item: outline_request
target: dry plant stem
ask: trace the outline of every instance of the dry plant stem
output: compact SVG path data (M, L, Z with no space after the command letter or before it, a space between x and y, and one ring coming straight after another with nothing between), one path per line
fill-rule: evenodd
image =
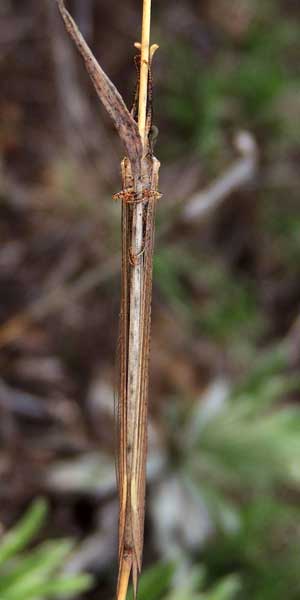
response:
M148 369L150 338L150 325L155 202L159 195L157 190L159 163L153 156L149 141L152 122L151 100L148 104L150 47L151 0L143 0L143 9L138 124L128 110L121 96L96 60L67 10L63 0L56 0L67 31L77 46L98 95L113 121L126 150L127 155L122 164L122 174L123 192L119 196L122 200L122 294L120 324L120 381L118 415L119 440L118 457L118 475L120 506L119 529L119 570L117 600L125 600L129 579L131 574L136 598L138 578L141 570L143 543L146 470ZM151 49L151 59L156 48Z
M118 600L124 597L122 593L125 588L124 581L128 579L128 569L132 572L135 591L137 587L137 581L141 568L143 541L146 468L147 427L148 368L150 345L150 336L153 256L155 211L157 198L159 163L154 156L147 157L149 171L144 181L143 200L145 224L143 234L143 251L137 259L140 263L142 277L140 282L139 317L138 345L136 359L131 362L129 354L132 330L130 320L136 309L136 304L131 308L131 304L136 298L132 293L132 272L135 267L131 254L131 248L134 204L124 201L122 209L123 238L122 251L122 294L120 324L120 382L118 416L119 445L118 454L118 477L120 501L119 542L119 558L120 566L118 592ZM129 160L126 157L122 163L122 174L124 194L128 194L133 182ZM132 376L137 387L133 387Z
M149 64L150 52L150 39L151 17L151 0L143 0L143 9L142 30L141 53L140 85L139 88L139 101L138 124L139 130L143 145L144 151L148 141L145 139L146 133L146 117L147 109L148 87Z
M151 0L143 0L143 11L138 117L138 125L143 147L143 155L141 163L141 181L136 180L127 159L123 161L122 168L123 190L133 189L135 201L130 205L123 202L123 241L121 335L121 362L119 432L119 468L118 472L120 501L119 546L119 571L117 600L125 600L130 573L132 573L134 592L136 597L138 579L141 569L143 545L146 466L147 426L148 361L149 353L151 300L152 290L152 268L154 216L153 205L156 199L151 193L157 191L158 165L154 158L149 156L149 131L147 131L147 110L150 46ZM149 226L152 239L148 238ZM144 221L146 221L146 231L144 231Z

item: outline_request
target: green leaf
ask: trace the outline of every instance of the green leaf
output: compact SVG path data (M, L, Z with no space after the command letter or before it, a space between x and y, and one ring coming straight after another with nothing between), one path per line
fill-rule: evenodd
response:
M16 594L28 586L30 587L32 581L40 581L47 580L54 571L63 564L64 559L70 552L73 545L70 541L65 540L56 542L58 541L47 542L23 557L18 557L17 561L11 561L6 568L9 574L3 574L0 580L0 594L4 592Z
M146 570L142 576L139 585L139 595L138 593L139 600L158 600L161 596L168 588L175 569L174 565L170 563L162 563ZM127 600L133 600L133 594L131 589Z
M45 598L69 597L86 590L91 586L92 578L88 575L70 575L61 573L61 569L73 546L73 542L69 540L55 540L46 542L24 554L19 554L32 539L43 523L47 510L46 502L42 500L37 500L22 519L20 523L5 535L0 546L0 596L1 600L41 600Z
M2 600L37 600L42 597L53 598L60 596L61 597L66 598L89 589L92 583L92 577L88 575L71 575L54 578L51 582L50 580L44 581L38 576L27 581L21 589L8 591L9 592L3 594Z
M229 576L215 586L213 590L208 593L205 600L233 600L241 589L241 585L240 581L238 577L234 575Z
M45 519L47 512L47 503L42 499L38 499L28 511L19 524L6 534L4 536L0 545L0 566L7 560L23 549L32 539L41 527Z

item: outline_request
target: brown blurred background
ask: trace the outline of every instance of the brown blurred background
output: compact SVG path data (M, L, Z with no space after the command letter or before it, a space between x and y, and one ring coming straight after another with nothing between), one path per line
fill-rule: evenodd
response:
M154 282L150 409L149 509L146 525L145 566L178 559L183 580L202 564L206 568L208 586L233 573L240 580L239 597L272 600L300 598L300 581L296 558L300 543L298 498L299 494L298 391L300 275L299 146L300 118L300 7L295 0L185 0L153 2L153 41L161 45L154 64L154 116L160 132L155 151L162 164ZM117 500L114 475L114 436L113 411L119 302L120 207L110 199L120 188L119 164L123 154L117 136L98 101L77 54L65 35L54 0L2 0L0 8L0 180L1 242L0 265L0 414L0 517L4 527L12 526L35 497L41 494L49 500L50 514L43 537L73 536L79 543L67 566L72 571L90 570L95 576L95 587L84 598L111 598L116 574ZM140 1L69 0L68 7L104 69L131 106L135 86L134 43L139 39L141 7ZM179 598L198 598L197 586ZM153 598L175 598L161 590Z

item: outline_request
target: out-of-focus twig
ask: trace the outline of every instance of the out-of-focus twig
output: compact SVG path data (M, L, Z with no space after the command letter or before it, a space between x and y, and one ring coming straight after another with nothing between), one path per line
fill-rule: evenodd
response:
M86 40L89 41L93 34L93 8L94 0L76 0L74 12L75 14L75 18L78 23L79 27L83 34Z
M232 193L246 184L253 180L257 169L258 161L258 152L256 142L250 133L246 132L240 132L236 138L236 146L241 156L224 174L206 189L194 195L185 205L180 218L183 222L188 223L197 222L203 219L222 204L223 201Z
M51 34L50 36L53 60L55 80L62 127L69 150L80 159L88 157L91 161L90 151L94 152L100 158L101 170L103 174L111 175L108 157L116 151L104 127L97 117L86 95L83 91L78 74L76 57L65 33L54 2L46 3L48 11L48 18ZM92 14L87 10L89 2L85 1L79 5L87 8L83 10L82 18L90 19ZM97 127L94 126L97 120Z
M25 310L6 322L0 329L0 348L3 347L19 338L33 322L37 322L68 304L73 302L94 288L109 277L118 272L119 262L119 255L109 260L106 260L105 264L96 267L83 274L75 283L67 285L67 284L56 287L51 291L47 290L47 292L34 302Z
M15 415L17 417L23 417L41 421L42 420L56 419L61 416L53 410L51 404L46 404L41 397L28 393L23 390L14 388L8 385L2 380L0 378L0 410L8 412Z

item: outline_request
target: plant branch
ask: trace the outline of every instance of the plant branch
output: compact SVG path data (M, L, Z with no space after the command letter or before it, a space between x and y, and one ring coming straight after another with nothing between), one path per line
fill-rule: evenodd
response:
M152 255L150 266L146 257L148 249L143 257L145 249L144 230L144 223L148 213L145 191L151 182L154 157L149 161L147 157L149 150L148 132L146 128L150 49L151 0L143 0L143 9L138 116L138 128L143 147L143 156L141 162L141 178L137 179L136 175L133 171L133 185L136 201L130 210L125 204L123 211L125 226L123 233L123 255L122 278L123 284L121 318L121 355L123 359L120 366L121 377L120 390L121 413L127 417L121 419L119 426L119 478L120 504L119 551L119 570L117 600L126 600L130 574L133 580L134 598L137 597L138 578L141 571L144 522L145 486L145 459L147 431L147 394L149 339L150 331L144 323L150 324L151 303L145 307L145 292L147 284L147 266L152 270ZM131 247L128 254L126 240L129 239ZM123 184L125 190L128 180L125 175ZM123 375L125 369L125 386ZM131 264L128 270L128 260ZM128 316L125 316L128 307Z
M185 205L181 214L181 220L186 223L192 223L203 219L214 210L221 205L224 200L231 194L253 179L257 168L258 158L258 153L256 143L253 137L247 132L240 132L237 137L236 142L236 146L242 157L226 170L224 174L206 189L195 194Z
M139 92L139 104L138 123L140 135L142 140L143 146L145 149L146 142L145 138L146 120L148 89L149 63L150 51L150 40L151 18L151 0L143 0L143 11L142 30L141 53L140 81Z

